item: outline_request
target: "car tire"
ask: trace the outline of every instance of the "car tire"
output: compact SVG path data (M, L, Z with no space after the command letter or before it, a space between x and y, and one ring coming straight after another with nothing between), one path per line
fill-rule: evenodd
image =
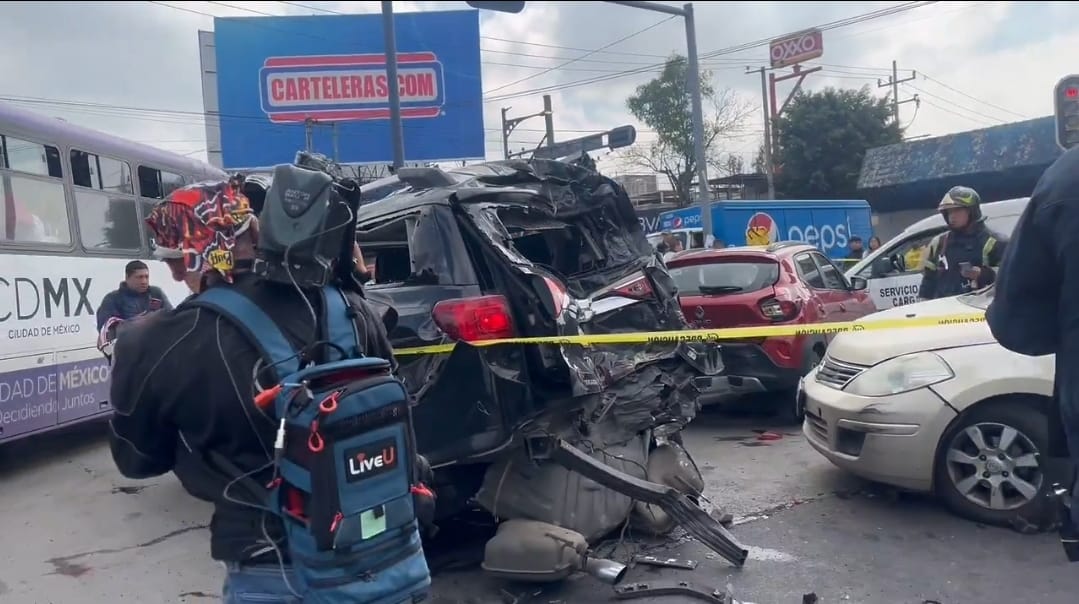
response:
M1048 447L1048 434L1045 412L1035 400L1031 405L1019 398L984 403L959 416L945 432L938 446L934 472L935 490L950 510L957 515L985 524L1010 527L1024 533L1041 532L1052 528L1053 517L1047 494L1053 481L1042 458ZM1007 447L1000 448L1001 438L1008 438Z
M783 425L801 425L804 420L805 414L804 400L798 396L798 389L796 388L778 393L779 397L777 401L776 412L776 420ZM802 378L806 375L823 360L824 354L821 348L814 346L806 350L801 373Z

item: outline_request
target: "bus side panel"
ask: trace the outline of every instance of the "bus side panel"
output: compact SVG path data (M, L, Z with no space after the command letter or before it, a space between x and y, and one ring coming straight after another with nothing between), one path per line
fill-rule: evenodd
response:
M749 245L764 245L790 239L789 233L788 220L785 214L790 211L766 202L739 202L721 203L722 207L725 240L729 244L738 246Z
M847 222L850 234L860 236L863 241L863 247L868 250L869 239L873 237L872 211L867 203L865 207L853 208L847 210Z
M0 360L0 442L15 438L22 434L49 429L57 425L58 419L56 356L52 352Z
M111 411L111 406L108 401L110 368L107 361L95 347L78 350L57 353L56 375L57 379L58 423L63 424L80 421L91 416Z

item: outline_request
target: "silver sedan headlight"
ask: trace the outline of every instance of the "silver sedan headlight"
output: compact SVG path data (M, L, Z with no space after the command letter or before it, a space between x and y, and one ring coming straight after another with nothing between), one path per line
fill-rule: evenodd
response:
M866 370L849 383L843 390L855 395L869 397L878 397L898 394L929 386L954 378L954 373L944 359L932 352L919 352L890 359Z

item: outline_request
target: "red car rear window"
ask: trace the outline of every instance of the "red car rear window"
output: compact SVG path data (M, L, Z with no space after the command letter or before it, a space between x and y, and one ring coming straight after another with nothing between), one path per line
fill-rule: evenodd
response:
M718 259L710 263L672 267L668 269L679 290L679 295L695 295L717 293L719 288L727 289L729 293L757 291L772 286L779 278L779 265L774 261L766 258L754 259L739 258L727 260Z

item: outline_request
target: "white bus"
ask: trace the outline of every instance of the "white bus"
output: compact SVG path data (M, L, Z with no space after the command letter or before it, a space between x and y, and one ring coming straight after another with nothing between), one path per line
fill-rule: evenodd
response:
M183 184L226 177L225 173L203 162L68 123L0 102L0 350L0 443L110 414L108 399L109 367L96 347L96 309L104 297L124 280L124 266L133 259L148 259L152 284L161 288L174 306L189 294L185 285L175 282L162 262L150 261L152 241L143 219L151 206Z

